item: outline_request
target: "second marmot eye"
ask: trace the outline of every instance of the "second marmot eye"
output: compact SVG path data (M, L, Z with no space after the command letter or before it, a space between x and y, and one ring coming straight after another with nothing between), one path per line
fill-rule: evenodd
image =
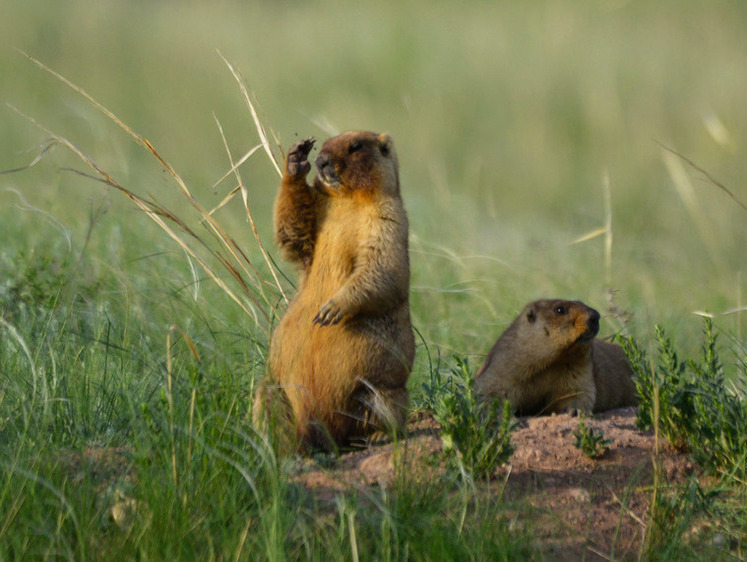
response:
M566 307L562 305L559 305L555 307L554 311L556 314L563 315L567 313L567 311Z
M350 145L348 150L349 154L351 154L358 151L362 148L362 143L358 142L355 142Z

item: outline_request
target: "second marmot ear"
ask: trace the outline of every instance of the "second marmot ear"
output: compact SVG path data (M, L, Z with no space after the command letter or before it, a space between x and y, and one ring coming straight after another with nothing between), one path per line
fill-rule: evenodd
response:
M379 146L380 144L380 149L383 155L389 155L393 146L393 140L387 133L383 133L378 136Z

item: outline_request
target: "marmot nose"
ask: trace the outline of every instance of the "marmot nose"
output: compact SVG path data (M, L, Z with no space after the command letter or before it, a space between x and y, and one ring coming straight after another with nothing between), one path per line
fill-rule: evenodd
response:
M595 310L591 308L588 318L587 324L589 329L594 331L598 331L599 327L600 314Z
M325 165L329 164L329 159L326 154L322 153L320 153L317 157L315 161L315 166L316 164L317 169L322 169Z

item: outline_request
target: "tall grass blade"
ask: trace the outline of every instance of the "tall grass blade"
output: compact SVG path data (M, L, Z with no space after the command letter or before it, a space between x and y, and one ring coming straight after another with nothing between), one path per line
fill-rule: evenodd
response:
M287 305L288 299L276 274L275 269L275 265L270 259L259 236L248 201L248 190L243 182L238 168L241 162L234 164L232 156L222 127L218 119L214 118L218 127L222 138L227 155L231 164L231 169L234 173L240 189L246 213L251 226L254 237L266 263L273 277L276 287L280 292ZM242 161L246 159L257 150L258 146L252 149L242 159Z
M239 85L240 89L250 111L262 143L268 156L273 164L279 176L283 176L281 169L269 143L265 129L259 118L254 105L251 100L246 82L225 57L219 52L217 52L229 69Z
M734 193L722 183L717 180L709 173L690 159L682 154L658 142L661 148L679 158L685 162L691 167L703 175L714 185L723 191L739 206L744 210L747 211L747 204L738 199Z
M0 175L9 174L13 173L27 170L33 167L37 164L55 147L57 143L53 140L50 139L42 143L42 149L28 165L8 170L0 171Z
M604 204L605 214L605 233L604 246L606 285L611 288L612 280L612 249L613 241L612 218L611 187L609 173L605 171L603 177Z
M8 322L0 315L0 326L3 326L18 343L28 361L32 377L32 388L31 388L33 399L36 399L38 381L39 377L35 365L35 363L29 348L25 341L13 325ZM46 382L43 376L42 378L42 383Z

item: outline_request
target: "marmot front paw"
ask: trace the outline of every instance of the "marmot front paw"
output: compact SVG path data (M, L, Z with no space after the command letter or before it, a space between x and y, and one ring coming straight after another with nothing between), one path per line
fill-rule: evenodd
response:
M293 145L288 152L286 160L286 170L289 175L295 177L305 177L311 169L311 165L308 161L308 155L313 147L315 142L315 138L311 137L299 142Z
M322 326L338 324L344 315L340 306L331 298L328 302L323 305L314 319L312 323Z

